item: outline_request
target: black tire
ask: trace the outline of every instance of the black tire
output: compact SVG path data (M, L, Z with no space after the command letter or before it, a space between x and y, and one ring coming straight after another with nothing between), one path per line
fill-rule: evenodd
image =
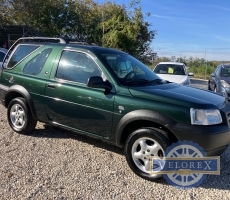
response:
M157 129L147 128L141 128L139 129L134 131L128 138L125 145L124 152L129 166L133 171L134 173L143 178L150 181L157 181L161 179L162 175L150 174L151 169L148 173L146 170L144 162L142 159L148 159L144 161L148 161L149 158L150 160L150 156L155 156L162 157L164 156L164 152L169 145L170 147L170 141L163 135L161 130ZM155 152L155 155L152 151L147 153L148 149L145 151L138 142L141 141L142 143L142 139L146 141L148 146L146 147L150 147L155 144L161 148L159 151ZM137 152L141 154L143 154L144 158L138 159L134 159L133 156ZM144 152L146 153L141 153ZM147 164L145 165L148 166Z
M210 85L210 81L208 81L208 90L212 91L211 90Z
M213 92L217 93L216 88L216 86L214 86L214 88Z
M7 110L7 114L8 122L12 129L16 132L22 134L26 134L33 130L34 130L35 127L37 123L37 121L33 118L25 98L16 98L12 100L11 101L8 106ZM18 124L18 125L16 124L17 122ZM18 106L18 110L17 108Z

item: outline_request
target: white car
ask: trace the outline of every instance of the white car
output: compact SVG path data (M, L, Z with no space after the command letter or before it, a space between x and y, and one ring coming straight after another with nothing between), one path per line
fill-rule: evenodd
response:
M0 68L1 68L3 60L7 52L7 49L1 48L0 49Z
M184 63L174 62L160 62L160 63L156 65L153 71L162 79L184 85L190 85L190 80L189 76L194 76L194 74L192 73L188 73L188 68Z

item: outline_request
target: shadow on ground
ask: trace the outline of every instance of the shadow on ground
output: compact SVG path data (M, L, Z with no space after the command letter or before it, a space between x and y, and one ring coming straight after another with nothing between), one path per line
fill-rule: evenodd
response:
M104 142L104 141L97 138L93 138L89 136L76 133L72 131L63 129L58 127L52 126L45 124L43 125L45 129L36 129L33 131L27 134L28 135L34 137L49 138L53 138L72 139L77 140L81 142L87 143L96 147L103 149L119 154L123 155L123 149L108 143Z

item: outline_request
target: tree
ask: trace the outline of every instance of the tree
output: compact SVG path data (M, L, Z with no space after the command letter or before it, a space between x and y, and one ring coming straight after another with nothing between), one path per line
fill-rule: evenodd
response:
M156 32L150 29L151 25L147 22L144 19L141 8L139 5L139 2L132 1L129 10L123 5L120 6L113 3L107 2L102 6L103 18L102 24L104 28L103 35L103 45L109 47L117 48L129 53L134 56L140 59L145 60L147 52L151 52L150 45L151 42L154 38Z
M146 55L151 56L150 44L154 38L156 31L152 30L150 24L146 21L145 21L139 1L131 1L130 6L128 9L123 5L118 5L114 3L108 2L101 5L92 0L41 0L0 0L0 4L4 7L5 11L0 13L0 19L2 19L2 24L28 25L41 32L46 36L61 36L97 44L122 50L142 60L146 60Z

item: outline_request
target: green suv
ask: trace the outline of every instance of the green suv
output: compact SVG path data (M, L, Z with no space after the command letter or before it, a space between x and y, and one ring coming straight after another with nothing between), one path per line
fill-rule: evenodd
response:
M173 143L180 140L190 140L202 146L208 155L220 155L227 147L230 142L229 122L230 118L230 105L223 96L208 91L180 85L163 80L142 63L128 54L117 50L91 45L67 42L60 38L21 38L10 48L4 59L0 72L0 100L7 109L8 121L13 131L24 134L33 131L38 121L57 126L97 138L124 148L125 155L130 168L141 177L152 181L158 179L161 175L151 174L150 161L151 156L163 158L165 149Z

